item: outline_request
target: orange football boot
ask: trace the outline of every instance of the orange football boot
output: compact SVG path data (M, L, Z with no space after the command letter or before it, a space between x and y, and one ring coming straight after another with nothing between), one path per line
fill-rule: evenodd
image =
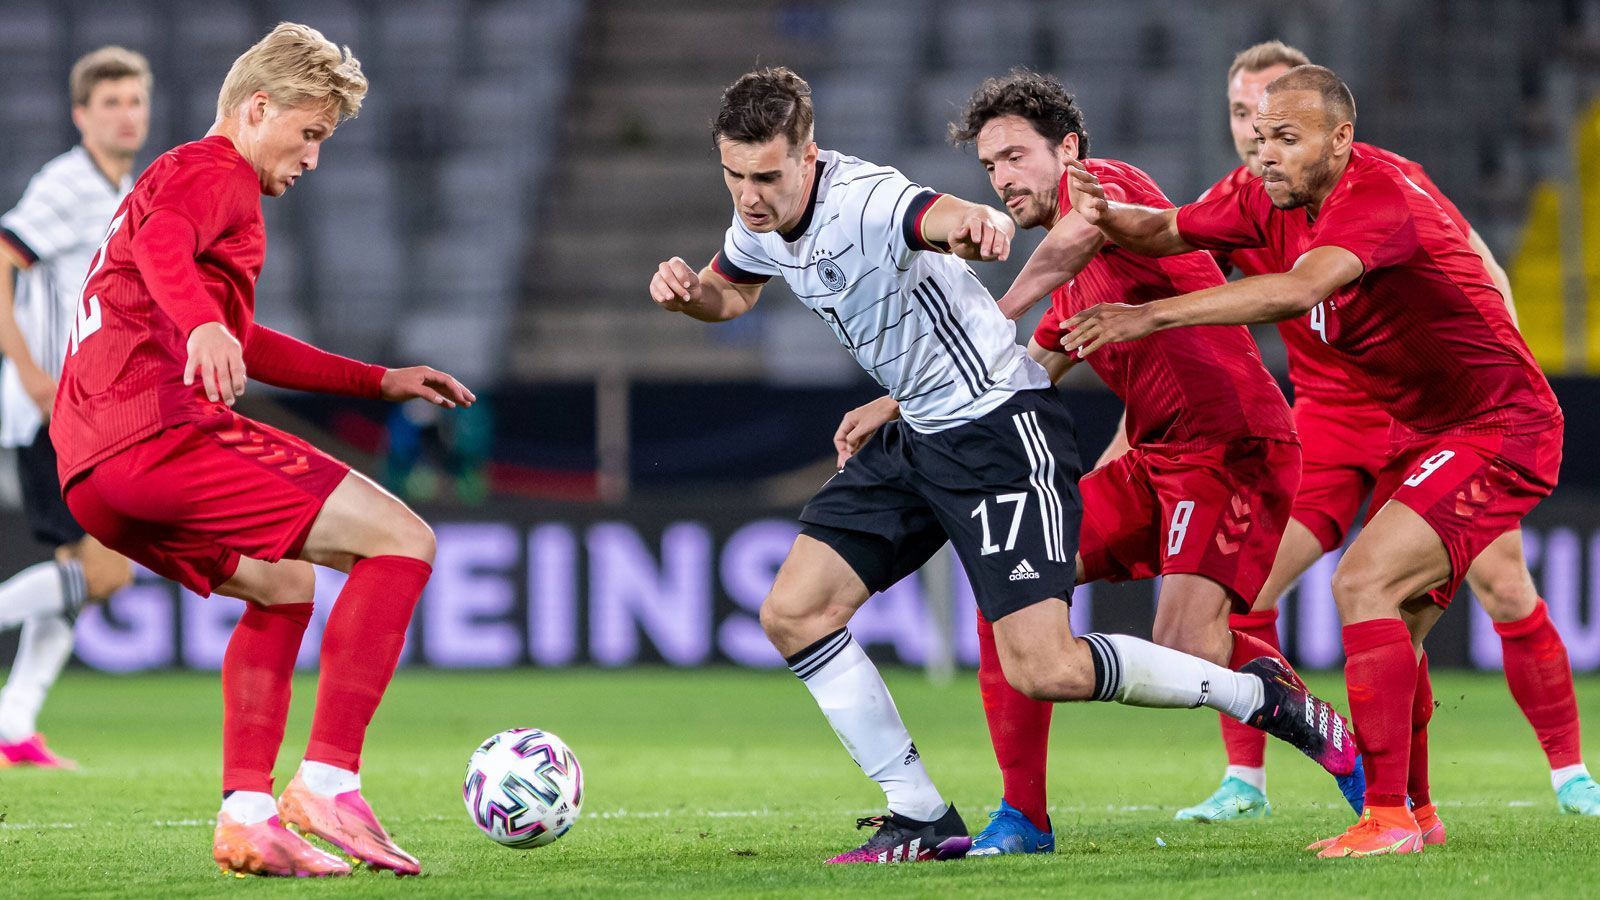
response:
M279 813L283 820L304 834L311 834L326 840L354 859L364 862L371 868L390 870L401 876L421 874L420 862L395 844L358 791L348 791L332 796L320 795L310 790L297 772L278 801Z
M349 875L352 868L340 859L315 847L303 838L284 828L277 816L255 825L245 825L226 813L219 813L214 836L213 858L224 872L285 877L315 877Z
M1380 807L1368 806L1360 819L1345 832L1327 842L1319 842L1306 849L1319 849L1318 856L1324 858L1361 857L1379 855L1423 852L1422 833L1412 812L1404 807Z

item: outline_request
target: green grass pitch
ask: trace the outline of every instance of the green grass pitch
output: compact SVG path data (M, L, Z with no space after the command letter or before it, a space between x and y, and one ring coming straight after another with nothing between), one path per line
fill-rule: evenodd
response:
M1451 839L1421 856L1323 862L1300 849L1351 820L1330 779L1291 749L1275 745L1269 759L1273 818L1226 827L1174 823L1173 811L1212 790L1222 765L1215 715L1205 711L1136 710L1101 704L1060 707L1055 714L1050 780L1059 848L1055 856L890 866L825 867L820 860L859 842L852 819L877 811L882 795L851 764L803 688L785 672L633 670L400 673L367 742L364 792L399 840L424 862L423 877L403 880L368 872L335 881L238 880L220 875L208 857L219 767L219 686L215 675L181 674L120 678L73 672L64 677L41 723L55 747L83 762L82 773L0 770L0 896L163 896L265 895L510 897L515 896L1137 896L1141 897L1592 896L1600 887L1600 821L1557 813L1542 755L1498 674L1436 674L1440 706L1432 731L1433 785ZM478 834L464 812L458 791L466 758L482 737L519 724L558 732L579 753L589 781L583 816L574 830L551 847L530 851L503 850ZM886 677L936 779L976 831L1000 789L971 675L940 687L909 671L890 671ZM314 681L303 679L279 770L280 786L292 770L306 734ZM1589 722L1600 714L1600 677L1577 686ZM1340 678L1323 672L1312 683L1336 696Z

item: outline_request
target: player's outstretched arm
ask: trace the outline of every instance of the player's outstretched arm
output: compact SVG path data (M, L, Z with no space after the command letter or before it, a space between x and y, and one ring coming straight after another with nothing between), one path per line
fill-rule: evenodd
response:
M834 434L834 444L837 454L837 467L842 469L848 461L882 425L901 416L898 404L893 397L884 396L846 413Z
M23 387L47 421L50 417L56 389L55 380L39 366L29 349L15 317L13 272L18 267L4 244L0 244L0 354L14 362Z
M1156 331L1180 326L1270 323L1285 320L1307 312L1340 287L1361 277L1364 267L1357 255L1341 247L1321 246L1304 253L1289 272L1251 277L1205 290L1136 306L1118 303L1098 304L1073 316L1062 324L1067 333L1062 349L1084 357L1105 344L1139 339Z
M709 265L695 273L681 257L674 257L660 263L650 282L650 296L661 308L670 312L679 312L701 321L710 322L728 321L746 313L757 303L762 284L736 284L728 280Z
M920 225L922 240L933 245L948 245L952 254L971 261L993 261L1007 259L1016 226L1005 213L983 204L975 203L947 194L938 197L923 215Z
M1035 250L1004 296L998 302L1001 311L1008 319L1017 320L1044 297L1076 276L1097 254L1106 240L1104 233L1074 211L1062 216Z
M1068 160L1068 181L1069 195L1074 211L1099 229L1116 244L1134 252L1149 256L1167 256L1196 250L1179 234L1176 209L1157 209L1109 200L1098 178L1079 160Z

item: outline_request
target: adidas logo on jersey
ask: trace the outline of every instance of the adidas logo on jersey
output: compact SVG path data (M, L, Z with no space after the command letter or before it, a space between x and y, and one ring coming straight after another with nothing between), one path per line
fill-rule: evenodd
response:
M1031 565L1025 558L1018 563L1009 576L1009 580L1013 582L1024 580L1036 580L1042 577Z

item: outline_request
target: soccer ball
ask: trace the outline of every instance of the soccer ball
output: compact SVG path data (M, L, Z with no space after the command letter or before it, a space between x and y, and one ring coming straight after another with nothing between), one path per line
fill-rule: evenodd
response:
M525 849L547 845L565 834L578 818L583 797L583 774L574 752L556 735L536 729L518 728L501 732L489 738L471 755L462 792L467 811L479 828L491 839L510 848Z

